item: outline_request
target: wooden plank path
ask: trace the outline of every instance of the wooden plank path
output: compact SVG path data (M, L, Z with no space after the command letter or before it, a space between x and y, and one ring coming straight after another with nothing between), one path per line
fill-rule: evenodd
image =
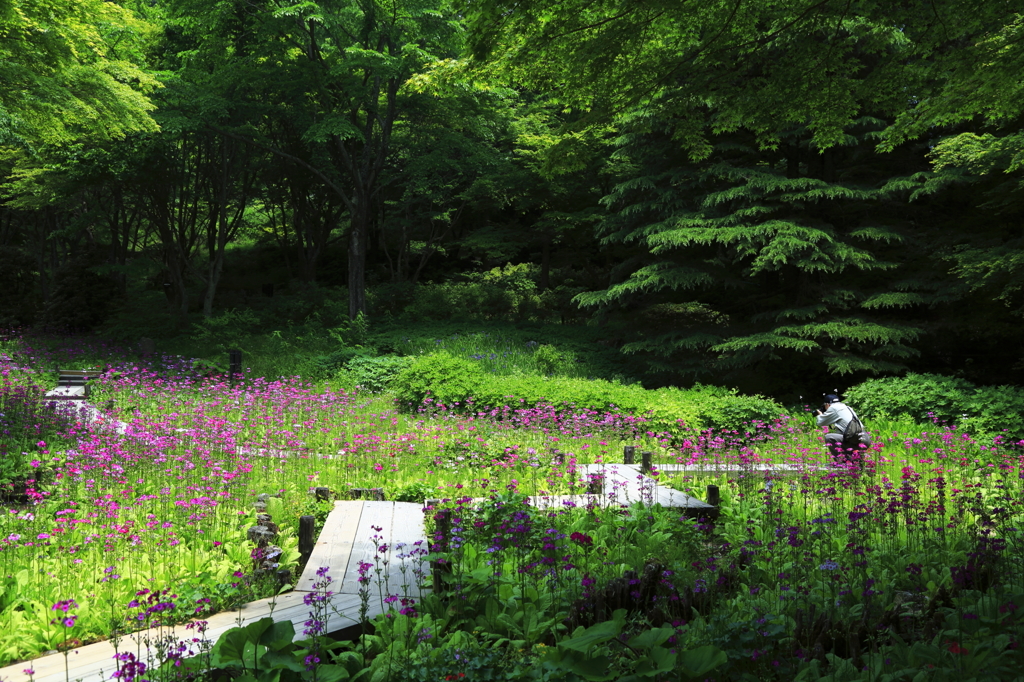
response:
M90 422L99 422L121 434L126 434L130 426L125 422L113 418L105 414L96 407L85 400L85 388L81 386L59 386L44 393L44 400L59 401L60 408L71 412Z
M648 505L659 504L664 507L685 508L697 511L704 510L715 510L714 506L684 493L658 484L656 480L642 473L638 465L609 463L584 465L578 468L579 475L588 480L596 479L602 481L602 492L596 495L580 496L571 496L587 498L594 497L599 498L599 506L631 505L637 501ZM564 496L558 496L551 498L537 497L535 504L548 508L565 505L572 500L566 500Z
M402 502L338 501L329 515L303 573L292 592L246 604L239 609L209 616L205 638L213 644L224 631L271 616L277 621L292 621L298 639L302 639L305 622L311 617L310 608L303 601L319 578L316 574L321 567L327 567L332 581L328 588L334 592L330 600L325 632L333 632L359 624L361 598L359 594L358 571L360 561L370 562L366 618L371 619L384 612L386 593L420 597L413 570L420 570L425 577L428 571L426 563L403 557L419 547L426 549L422 505ZM85 682L99 682L110 679L115 670L115 649L108 640L72 649L67 656L68 678ZM55 653L0 669L0 682L64 682L66 674L64 654ZM153 642L170 638L175 642L191 640L197 634L184 625L136 632L122 639L118 651L135 653L143 662L148 658L146 638ZM25 673L26 668L35 671L31 677ZM371 540L376 534L381 540ZM403 593L403 583L409 588Z
M657 470L663 472L700 473L704 474L713 473L756 475L767 475L771 474L788 475L819 471L826 471L834 469L823 465L757 463L747 465L708 463L699 463L697 464L666 464L656 465ZM618 465L622 466L636 466L634 465Z
M316 570L326 566L332 579L331 590L345 594L358 594L359 563L371 564L365 574L371 580L366 584L372 599L378 599L384 593L398 593L419 598L420 594L414 571L419 570L424 577L427 572L426 561L418 561L416 557L424 557L428 548L424 529L422 505L411 502L358 501L337 501L325 524L302 575L296 583L296 590L310 591L317 579ZM386 551L379 551L386 545Z

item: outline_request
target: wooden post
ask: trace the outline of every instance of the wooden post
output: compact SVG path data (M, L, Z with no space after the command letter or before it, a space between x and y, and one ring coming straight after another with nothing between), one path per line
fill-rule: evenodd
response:
M716 507L720 506L720 491L718 485L707 485L707 503Z
M635 446L624 446L623 451L623 460L625 464L635 464Z
M588 494L595 494L599 495L604 493L604 476L602 472L601 474L596 474L591 476L588 482L587 491Z
M652 469L652 459L653 453L648 451L642 452L642 458L641 469L642 473L649 473Z
M299 542L300 560L303 564L307 562L313 551L314 543L315 516L310 515L302 515L299 520Z
M325 487L316 487L314 490L315 499L318 501L328 501L331 497L331 492L329 488Z
M441 509L433 516L436 523L435 537L437 541L435 545L437 551L445 553L449 551L451 532L451 510ZM450 572L450 565L445 559L445 562L433 561L430 567L433 584L433 590L435 594L441 594L444 589L444 582L442 575Z
M241 350L229 350L229 377L231 386L234 387L236 374L241 374L242 353Z

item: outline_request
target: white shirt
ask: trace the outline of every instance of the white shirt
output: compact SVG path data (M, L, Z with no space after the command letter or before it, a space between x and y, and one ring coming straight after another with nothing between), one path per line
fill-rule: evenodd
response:
M851 420L855 417L852 410L841 402L835 402L830 405L828 409L823 414L816 416L816 423L818 427L827 426L832 426L832 430L843 433Z

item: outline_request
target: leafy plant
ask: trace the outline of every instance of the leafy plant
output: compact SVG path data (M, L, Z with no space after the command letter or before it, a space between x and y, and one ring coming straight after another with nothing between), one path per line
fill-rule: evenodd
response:
M386 489L386 495L387 499L399 502L407 502L422 503L432 496L436 494L436 488L425 482L421 481L416 481L390 489Z
M1024 425L1019 418L1006 418L1010 415L1024 415L1024 390L1014 386L977 386L963 379L933 374L919 374L911 373L904 376L868 380L849 389L846 397L862 415L872 417L888 414L894 416L906 415L921 423L942 422L959 425L963 430L992 435L1003 433L1010 440L1016 441L1024 439Z
M198 656L186 659L171 658L162 665L162 674L187 674L226 675L237 682L290 682L300 680L315 680L319 682L339 682L350 678L361 669L361 658L353 652L340 651L344 645L340 643L323 644L319 653L329 652L334 662L328 663L311 659L312 653L307 642L294 642L295 632L291 621L274 621L272 617L267 617L242 627L233 628L222 634L207 656Z
M565 370L573 365L577 360L574 354L568 351L561 351L553 346L546 344L542 344L537 347L534 353L534 359L539 370L545 375L560 374L566 373Z
M735 390L699 385L691 389L668 388L651 391L635 385L627 386L609 381L556 377L527 376L491 377L469 362L443 352L418 358L395 382L400 405L417 409L429 397L432 403L448 406L460 405L457 411L500 409L511 401L525 407L547 404L560 408L588 409L603 412L615 411L649 417L655 430L677 432L681 423L692 429L725 428L752 421L766 422L779 416L784 411L776 402L759 396L740 396Z
M400 373L411 365L414 361L412 357L389 356L371 357L357 355L347 362L346 366L354 382L360 389L373 393L380 393L387 389Z
M246 308L235 310L227 310L218 315L205 318L196 324L193 334L193 339L199 343L222 350L233 344L237 344L239 340L255 331L260 326L260 319L253 310Z
M611 619L586 628L578 627L571 636L559 642L543 659L543 666L571 672L572 679L600 682L615 680L622 682L634 682L644 679L659 679L678 671L690 678L701 678L728 661L727 654L715 646L707 645L692 650L678 651L676 647L668 643L675 633L672 627L653 628L624 639L620 636L627 630L626 610L616 610Z
M305 363L303 370L303 375L314 381L319 381L333 378L355 359L367 357L365 349L348 347L343 347L328 354L310 357Z

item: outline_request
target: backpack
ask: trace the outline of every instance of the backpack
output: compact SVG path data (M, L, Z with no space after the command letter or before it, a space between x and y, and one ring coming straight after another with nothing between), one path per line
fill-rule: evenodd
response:
M849 422L843 433L842 440L842 448L850 450L856 450L869 448L872 444L872 440L870 435L864 428L862 423L857 415L851 410L853 417Z

